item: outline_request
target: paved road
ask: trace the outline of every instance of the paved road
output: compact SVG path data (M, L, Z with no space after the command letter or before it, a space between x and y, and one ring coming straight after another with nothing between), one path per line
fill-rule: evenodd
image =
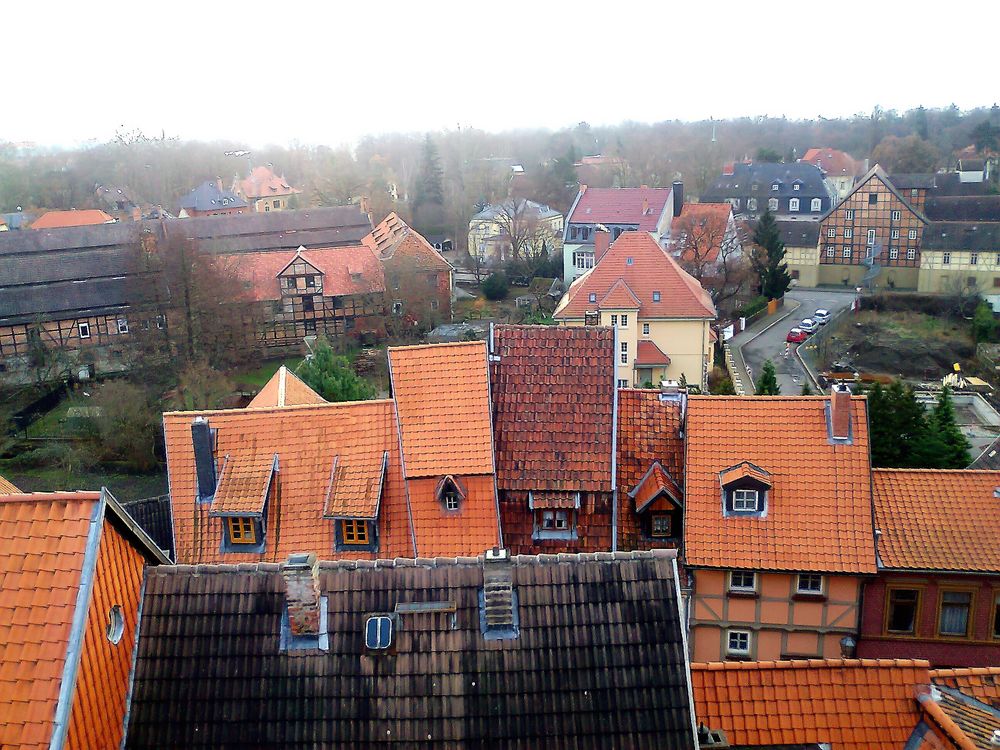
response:
M792 353L785 359L785 338L789 329L818 309L825 308L833 314L839 310L850 305L855 296L853 292L823 289L796 289L786 294L786 306L789 299L800 303L799 307L788 317L746 343L740 340L745 340L746 333L734 338L734 344L742 344L742 356L751 369L756 381L764 361L769 358L774 363L781 392L785 395L798 395L806 378L801 366ZM749 336L753 336L753 331L748 331Z

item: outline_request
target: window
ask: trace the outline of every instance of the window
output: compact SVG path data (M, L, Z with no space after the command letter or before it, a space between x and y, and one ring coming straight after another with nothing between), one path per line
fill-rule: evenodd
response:
M910 194L911 200L919 197L919 190L915 188L910 190Z
M778 210L779 206L779 202L777 198L770 198L768 201L768 209L773 212Z
M842 251L842 256L845 258L851 258L852 252L851 246L847 245L844 245Z
M996 257L995 262L996 265L1000 265L1000 253L998 253Z
M574 226L570 228L570 238L573 240L578 239L579 233L578 228Z
M119 643L124 633L124 628L125 624L121 606L116 604L109 609L106 630L106 636L109 642L115 645Z
M973 252L970 256L970 264L973 265L978 265L978 253Z
M894 211L891 211L891 220L896 221L900 220L901 216L901 215L900 211L896 210L892 210Z
M618 382L618 388L621 389L627 388L629 387L629 383L627 379L619 379Z
M617 327L618 325L618 316L617 314L613 314L610 316L611 320L611 326L613 327Z
M430 308L431 310L435 310L439 309L439 301L436 299L432 299L430 302Z
M912 589L889 589L888 597L886 631L892 633L914 634L919 601L919 591Z
M756 183L753 183L751 188L752 192L757 192L759 187L759 184L755 182Z
M397 300L392 302L392 311L394 315L401 315L403 311L403 305L402 301Z
M776 192L779 190L779 183L776 182L771 184L771 191Z
M836 228L832 226L827 229L827 237L828 237L832 238L836 236Z
M799 198L791 198L789 201L789 212L795 212L799 211Z
M389 648L392 642L393 628L392 618L386 615L376 615L368 618L366 622L365 633L365 645L368 650L385 650Z
M836 257L835 256L835 247L829 245L826 249L826 256L830 258Z
M892 229L890 232L890 238L893 239L899 239L899 230L897 229Z
M908 239L913 240L917 239L917 230L915 229L911 229L909 230L908 231Z
M847 238L853 238L853 228L844 228L844 237Z
M303 312L314 312L314 300L312 296L303 296L302 299Z
M305 283L306 287L315 287L315 275L305 275Z
M735 489L733 492L733 510L737 512L759 512L759 491L755 489Z
M729 591L735 591L752 592L756 591L756 574L752 571L732 571L730 574Z
M127 319L121 318L117 320L117 329L119 334L128 334L129 330Z
M157 315L156 320L156 325L157 329L162 330L165 328L166 323L165 316L161 314L162 315Z
M633 265L634 261L633 257L627 257L626 260L626 265L631 266Z
M594 267L595 258L594 253L590 252L577 251L573 253L574 265L576 268L585 270Z
M659 513L651 515L651 536L657 538L669 538L672 534L672 518L670 514L664 513Z
M968 627L972 602L972 594L967 591L942 591L939 612L939 635L958 637L966 637L968 633Z
M891 260L894 260L898 258L898 252L899 252L897 248L892 248L889 252L889 256Z
M907 260L914 260L915 258L915 249L912 249L912 248L907 250Z
M867 229L867 236L866 243L870 246L875 244L876 238L876 229Z
M811 200L811 212L818 212L822 210L822 202L820 198L815 198Z
M590 303L596 303L597 299L597 297L596 293L590 293L588 298Z
M823 576L819 574L798 574L797 581L796 593L810 595L822 595L823 591Z
M244 544L257 544L255 519L247 517L231 517L227 519L229 534L229 542L235 545Z
M621 317L621 327L623 328L627 328L628 326L628 315L626 314L622 314Z
M992 637L995 639L1000 639L1000 594L998 594L994 602L994 606L992 624Z
M942 263L945 265L950 265L951 259L951 252L944 252L942 256Z
M305 334L310 335L316 333L317 329L316 319L311 319L303 321L304 329ZM352 318L345 321L349 331L351 325L353 322Z
M542 521L541 526L542 530L551 531L568 531L570 524L570 511L566 510L544 510L542 513Z
M793 191L799 191L801 186L799 183L794 183L793 186Z
M660 302L661 300L661 295L660 291L653 291L652 296L653 302Z
M868 202L871 205L876 205L878 202L878 193L869 193Z
M459 508L460 497L458 492L454 487L450 487L442 493L442 499L446 510L453 511L457 511Z
M91 335L89 323L85 322L79 322L78 325L78 334L80 339L89 339Z
M735 199L731 199L731 204L735 210L740 208L740 204L741 202L739 198L733 198Z
M847 209L846 212L846 220L850 220L849 221L854 219L854 210L852 209Z
M642 331L643 335L649 335L650 331L650 324L648 323L643 323L642 326Z
M751 653L750 643L751 637L751 632L746 630L729 630L727 633L727 655L741 657L749 657Z
M750 211L757 211L757 199L752 197L747 200L747 209Z
M341 521L342 539L344 544L349 545L365 545L369 544L369 540L368 525L366 521L353 519L346 519Z
M281 201L278 199L274 199L273 204L275 209L280 209L281 205Z

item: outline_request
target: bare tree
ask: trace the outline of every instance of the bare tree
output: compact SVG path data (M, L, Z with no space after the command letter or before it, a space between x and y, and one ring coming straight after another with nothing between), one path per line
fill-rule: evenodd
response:
M750 268L744 255L740 235L729 219L730 214L720 215L693 213L679 219L673 231L673 251L681 266L690 274L708 291L717 307L722 308L735 299L745 290L750 274Z
M496 220L510 245L510 261L531 260L541 258L546 252L553 239L553 231L542 219L539 205L524 198L512 197L501 204L498 208Z

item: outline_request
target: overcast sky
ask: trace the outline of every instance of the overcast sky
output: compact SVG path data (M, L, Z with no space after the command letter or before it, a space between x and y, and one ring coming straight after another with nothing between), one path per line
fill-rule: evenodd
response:
M884 109L955 104L964 109L992 104L998 95L995 51L981 33L1000 27L1000 1L951 0L947 3L839 0L825 3L662 0L658 2L515 0L497 2L291 1L90 3L10 0L0 51L4 64L4 98L0 110L0 139L66 145L94 138L107 141L119 127L196 139L228 138L251 143L348 143L367 133L421 131L470 126L496 131L525 127L559 128L585 120L593 125L632 120L648 122L760 115L800 118L845 116L881 105Z

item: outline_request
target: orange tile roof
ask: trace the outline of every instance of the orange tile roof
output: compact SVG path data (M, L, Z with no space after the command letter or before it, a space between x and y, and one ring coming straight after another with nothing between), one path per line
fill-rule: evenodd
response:
M876 573L871 505L871 475L866 400L862 397L852 397L852 443L831 443L827 436L828 397L742 397L692 396L688 401L685 494L685 552L688 565L746 569L862 573ZM773 485L769 492L765 517L724 516L720 500L720 472L746 460L770 473Z
M283 364L250 402L247 408L262 407L276 407L297 405L327 403L324 399L293 373L288 371Z
M103 211L95 209L87 209L75 210L48 211L43 214L31 224L31 228L38 230L93 225L109 223L114 223L116 219Z
M380 456L376 451L359 456L352 463L341 462L339 456L334 457L331 466L331 471L323 513L323 518L360 518L373 519L377 518L380 503L384 489L386 471L388 464L388 452L384 451Z
M414 533L417 539L417 554L422 557L448 556L478 554L499 544L499 522L494 479L493 475L461 475L460 480L466 492L466 497L460 502L458 511L444 511L436 493L439 477L427 477L407 480L409 498L412 510Z
M277 176L272 170L265 166L259 166L252 169L250 175L246 178L238 181L239 192L244 196L251 199L255 199L296 194L302 191L289 186L284 177Z
M490 368L496 439L497 480L500 490L535 491L550 490L609 492L613 490L612 463L614 447L615 357L613 329L605 327L575 327L494 325L493 331Z
M839 750L900 750L910 737L921 716L915 697L915 687L928 682L928 662L916 660L816 660L795 661L702 663L691 664L696 720L712 729L725 731L730 745L786 745L812 743L830 743Z
M651 340L641 340L637 343L635 365L669 365L671 361L670 357L665 353Z
M250 252L215 256L215 263L226 271L236 275L249 285L254 298L259 301L281 299L278 275L299 255L323 275L323 296L342 296L359 294L380 293L385 291L384 273L381 264L370 248L364 245L344 246L346 247L301 249L295 252L285 251Z
M389 348L389 360L392 389L397 406L402 440L406 478L452 475L494 474L492 431L486 345L482 342L471 342Z
M872 475L876 527L881 533L878 550L881 565L886 568L978 572L1000 572L1000 497L995 496L1000 487L1000 472L977 470L927 470L875 469Z
M596 308L589 300L592 293L599 302L608 295L619 281L623 281L640 303L639 318L716 318L716 311L709 294L664 251L648 232L624 232L592 269L575 281L561 301L553 317L560 320L583 318L586 311ZM660 301L653 302L653 291L660 292Z
M859 172L857 162L848 154L839 150L828 148L810 148L799 161L812 164L824 171L829 177L854 176Z
M361 241L376 253L381 260L397 258L409 261L422 270L446 271L454 267L421 235L406 224L394 211L375 227L370 234Z
M618 389L618 402L617 478L619 498L624 499L642 480L654 462L659 462L663 468L679 486L683 486L684 472L684 443L681 437L682 409L679 400L662 400L660 390ZM641 548L638 519L634 502L619 501L618 526L619 548L629 550Z
M930 674L932 683L939 686L954 688L980 701L1000 709L1000 666L980 668L955 668L931 669Z
M0 495L11 494L19 494L20 490L14 485L3 477L0 475Z
M627 309L625 310L639 309L641 304L638 298L631 290L623 279L620 279L613 284L610 290L603 298L599 298L598 308L606 310L611 309Z
M747 461L744 461L736 465L720 472L720 484L724 486L743 478L751 478L769 487L773 485L770 473Z
M728 203L687 203L683 205L681 214L672 220L671 231L671 242L675 249L681 253L680 258L686 261L713 262L718 258L729 224L732 213L732 206Z
M679 505L682 503L682 494L677 484L668 474L659 461L655 461L646 475L627 495L635 500L635 511L640 512L652 501L662 494L666 494Z
M251 515L258 516L262 514L273 474L276 455L266 450L258 453L252 449L224 456L215 494L211 504L211 515Z

